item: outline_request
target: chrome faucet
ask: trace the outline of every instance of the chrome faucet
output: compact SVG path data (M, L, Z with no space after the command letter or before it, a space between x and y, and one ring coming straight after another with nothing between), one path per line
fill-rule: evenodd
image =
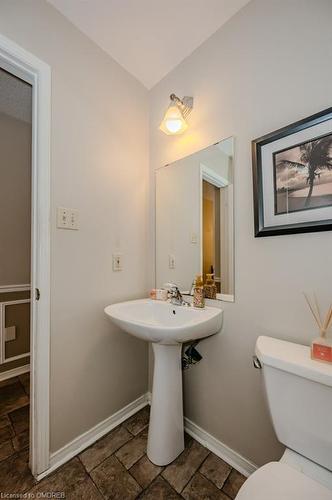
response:
M176 305L186 306L190 306L190 303L184 300L180 291L177 285L173 283L167 283L163 285L163 288L167 290L168 292L171 304Z

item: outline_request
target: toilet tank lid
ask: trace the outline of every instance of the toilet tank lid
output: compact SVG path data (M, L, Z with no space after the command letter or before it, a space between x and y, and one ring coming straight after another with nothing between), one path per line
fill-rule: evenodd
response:
M256 342L256 354L262 364L276 368L308 379L332 387L332 364L325 363L320 361L312 360L310 356L310 347L265 336L259 336Z

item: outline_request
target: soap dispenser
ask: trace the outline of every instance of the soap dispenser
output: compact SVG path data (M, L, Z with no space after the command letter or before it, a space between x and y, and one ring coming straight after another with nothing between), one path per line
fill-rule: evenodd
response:
M193 306L197 308L204 308L205 306L204 289L203 284L203 280L201 275L197 275L196 277L194 289L193 300Z

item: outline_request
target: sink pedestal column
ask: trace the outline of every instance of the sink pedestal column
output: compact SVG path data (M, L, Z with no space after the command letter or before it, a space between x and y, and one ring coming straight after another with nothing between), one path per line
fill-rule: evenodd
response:
M181 360L182 344L170 345L164 345L153 343L154 361L154 369L152 399L148 438L147 453L149 459L156 465L166 465L173 461L184 449L183 407L182 376Z

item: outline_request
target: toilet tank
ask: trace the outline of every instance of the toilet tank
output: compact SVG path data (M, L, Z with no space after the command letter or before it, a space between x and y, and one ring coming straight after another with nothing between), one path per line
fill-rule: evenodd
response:
M309 347L268 337L262 336L257 339L256 346L256 355L261 363L267 399L274 428L279 441L289 448L322 466L332 471L332 365L327 364L319 361L311 360Z

